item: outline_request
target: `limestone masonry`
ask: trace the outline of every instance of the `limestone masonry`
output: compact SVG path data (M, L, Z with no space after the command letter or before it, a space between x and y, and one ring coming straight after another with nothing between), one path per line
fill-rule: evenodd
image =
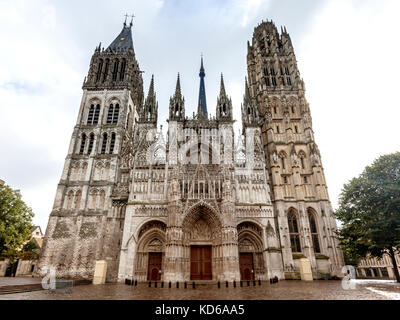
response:
M273 22L268 21L256 26L247 56L248 74L242 106L242 133L234 135L232 103L226 92L222 75L215 117L208 113L205 86L205 68L201 58L198 112L192 118L185 116L185 102L178 75L175 92L169 102L168 134L165 140L157 125L158 108L153 77L146 98L144 94L142 74L135 56L131 30L133 25L124 23L123 30L107 49L97 47L92 57L88 74L84 81L82 101L46 232L38 268L53 266L60 278L93 279L96 261L104 261L107 281L122 281L126 279L176 281L201 280L267 280L276 276L281 279L300 278L299 259L309 259L313 279L339 275L344 261L335 233L337 228L329 198L319 150L315 142L310 112L289 34L282 28L280 34Z

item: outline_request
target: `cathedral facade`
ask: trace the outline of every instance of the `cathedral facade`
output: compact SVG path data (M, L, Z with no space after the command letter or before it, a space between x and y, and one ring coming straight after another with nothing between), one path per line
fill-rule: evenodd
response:
M211 116L208 111L205 87L205 69L201 58L198 112L189 118L185 113L185 102L178 73L175 91L169 102L168 133L165 138L158 124L158 107L153 76L145 97L141 72L135 55L130 25L125 24L121 32L108 48L97 47L92 57L88 75L84 80L82 101L46 232L39 268L54 267L59 278L92 279L96 260L107 261L107 281L122 281L126 279L174 281L205 280L267 280L276 276L281 279L299 278L299 258L309 258L314 279L340 274L344 262L335 233L337 227L329 199L319 150L314 140L310 110L304 94L304 83L300 77L290 36L283 28L280 34L272 22L266 21L255 27L252 43L248 43L248 74L242 106L242 132L234 134L232 101L227 94L222 74L215 116Z

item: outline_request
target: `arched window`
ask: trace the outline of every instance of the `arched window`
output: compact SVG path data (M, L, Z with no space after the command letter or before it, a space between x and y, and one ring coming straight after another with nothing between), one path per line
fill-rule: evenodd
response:
M96 82L100 80L101 76L102 69L103 65L103 59L100 59L98 64L98 68L96 78Z
M100 105L98 104L97 103L96 107L93 120L93 124L98 124L100 109Z
M285 158L283 157L281 157L281 163L282 169L285 169Z
M94 190L91 191L89 203L89 208L92 209L96 209L97 207L97 201L98 195L98 191L94 189Z
M80 208L81 202L81 198L82 194L80 190L78 190L75 195L74 208L77 210L81 209Z
M116 104L115 107L114 111L113 116L112 124L116 124L118 123L119 113L119 104Z
M275 72L274 68L270 68L271 78L272 76L272 82L273 86L277 86L276 76L276 72Z
M93 123L94 111L94 107L93 103L90 107L88 115L87 124L89 125Z
M126 64L126 59L123 59L121 63L120 77L120 81L123 81L125 76Z
M115 133L112 133L111 136L110 148L110 152L108 153L112 154L114 150L115 143L115 139L116 137Z
M321 252L320 249L318 231L317 226L315 218L315 214L313 213L311 209L308 209L308 215L310 227L310 229L312 240L313 248L315 253L319 253Z
M300 238L298 224L297 216L295 211L294 210L290 210L288 214L288 219L289 231L291 247L293 253L297 253L301 252Z
M86 143L86 134L84 133L83 132L81 140L81 144L79 154L81 154L81 156L84 152L85 147Z
M69 210L71 209L73 204L74 192L71 190L70 190L67 195L66 204L66 209Z
M285 67L286 81L288 85L292 85L291 80L289 69L288 67Z
M108 137L107 133L105 133L103 134L103 138L102 145L101 154L105 154L106 150Z
M80 180L84 181L86 177L87 167L88 165L85 161L82 165L82 168L80 176Z
M104 73L103 82L107 80L109 68L109 59L106 59L105 69Z
M113 103L112 105L111 103L108 111L107 120L107 122L105 123L110 124L111 124L113 119L114 109Z
M92 151L94 143L94 135L92 132L90 135L89 142L88 151L88 155L90 155Z
M119 60L117 58L114 63L113 73L112 78L113 81L116 81L117 80L117 76L119 64Z
M105 192L106 191L102 190L100 192L100 203L99 205L100 209L104 209L105 203Z

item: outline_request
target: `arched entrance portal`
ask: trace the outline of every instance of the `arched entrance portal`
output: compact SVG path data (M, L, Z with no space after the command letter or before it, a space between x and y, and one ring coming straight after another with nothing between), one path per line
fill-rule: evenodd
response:
M166 224L160 221L149 221L141 227L138 233L138 241L135 268L135 278L141 281L145 281L147 280L154 281L162 280L163 260L165 249L165 238Z
M183 234L184 261L185 279L196 280L213 280L217 279L217 275L221 273L221 228L222 226L216 212L209 206L202 204L191 209L184 219L182 226Z
M264 262L263 253L262 230L259 226L254 223L250 222L242 222L237 226L238 232L239 260L241 280L253 280L262 278L266 271Z

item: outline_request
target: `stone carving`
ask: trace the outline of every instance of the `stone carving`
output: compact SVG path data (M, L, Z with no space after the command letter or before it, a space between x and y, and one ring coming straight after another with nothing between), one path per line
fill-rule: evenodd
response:
M148 248L147 248L149 252L159 252L163 251L163 244L158 238L154 239L148 244Z
M266 231L267 237L275 237L275 233L274 229L271 224L269 220L266 228Z
M252 252L254 251L254 247L252 243L252 242L247 239L243 239L243 240L239 242L239 251L244 252Z
M151 221L142 226L142 227L139 232L138 238L140 239L142 235L146 232L151 229L158 229L164 232L166 231L166 226L163 222L159 221Z
M212 236L211 230L208 224L202 219L201 219L197 221L193 227L193 229L191 235L191 239L194 240L211 240Z

